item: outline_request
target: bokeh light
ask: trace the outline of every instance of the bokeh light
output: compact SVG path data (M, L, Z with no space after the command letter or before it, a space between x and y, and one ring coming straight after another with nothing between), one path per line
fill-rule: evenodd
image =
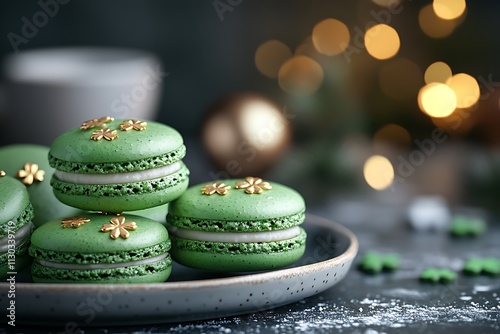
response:
M452 71L450 67L445 63L439 61L429 65L425 72L424 78L426 83L428 84L433 82L446 83L448 79L450 79L452 75Z
M238 127L250 145L259 151L277 149L282 146L288 140L287 135L289 130L287 126L287 121L281 111L267 101L256 99L250 100L241 107L241 116Z
M281 66L285 61L292 57L292 53L290 48L285 44L277 40L269 40L260 45L257 49L255 55L255 63L258 70L264 75L268 77L273 79L278 77L278 73Z
M417 97L419 89L423 85L422 76L422 72L418 65L417 65L412 61L406 58L398 58L385 63L381 68L379 74L379 81L381 89L385 95L398 100L403 100Z
M457 18L461 16L465 12L466 4L465 0L434 0L432 5L434 11L436 15L442 19L448 20L452 20Z
M374 155L367 160L364 165L364 177L369 186L377 190L383 190L389 187L392 183L394 179L394 169L391 163L388 159L383 156L379 155Z
M313 28L312 37L313 44L319 53L331 56L337 55L343 52L347 47L349 45L350 37L349 31L346 25L342 22L338 20L329 18L320 22Z
M448 36L452 34L456 27L460 24L464 17L464 15L454 20L445 20L438 17L434 11L431 3L421 9L419 13L419 24L423 32L430 37L435 38L443 38Z
M321 67L315 60L303 55L297 55L285 62L281 67L279 71L278 80L279 86L286 92L292 95L303 96L312 94L318 90L322 83L324 75Z
M419 91L418 98L418 102L420 109L432 117L446 117L452 114L457 106L457 99L453 90L445 84L441 83L430 83L425 86Z
M384 126L377 130L373 137L373 145L375 149L377 149L389 144L390 145L395 145L403 147L409 147L411 143L411 136L408 130L397 124L392 123Z
M397 31L393 28L385 24L377 24L366 31L364 39L366 49L369 54L375 58L381 60L390 58L396 55L400 47L400 40Z
M473 77L465 73L460 73L452 76L446 83L454 92L457 98L457 107L462 108L468 108L472 106L479 100L480 94L480 88L477 80Z

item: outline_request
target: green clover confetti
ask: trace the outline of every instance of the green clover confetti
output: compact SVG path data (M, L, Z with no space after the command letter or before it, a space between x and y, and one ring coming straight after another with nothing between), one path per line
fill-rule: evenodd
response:
M478 236L482 234L486 231L486 226L485 222L481 219L475 218L469 218L461 216L458 216L453 219L450 231L452 235L457 237Z
M359 265L359 269L367 273L373 274L377 274L383 271L392 271L396 270L399 266L399 256L396 254L381 255L375 252L368 252L363 258Z
M450 283L456 280L457 276L455 272L448 269L428 268L422 272L420 276L420 280L427 282L436 283Z
M463 269L464 273L471 275L481 275L481 274L494 276L496 275L500 275L500 259L496 258L472 258L466 262Z

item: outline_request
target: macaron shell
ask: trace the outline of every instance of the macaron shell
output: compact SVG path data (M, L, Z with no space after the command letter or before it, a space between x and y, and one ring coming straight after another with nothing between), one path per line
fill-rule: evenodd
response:
M30 205L29 195L24 185L17 180L9 176L0 177L0 224L4 224L21 215L26 208Z
M163 124L151 121L147 121L147 126L145 130L141 131L132 130L128 131L124 131L120 130L120 124L127 119L118 119L111 122L106 123L106 127L117 132L118 138L110 141L104 139L97 141L91 139L93 131L101 129L103 127L97 127L87 130L83 130L78 127L73 128L62 134L53 141L50 150L50 154L54 157L61 160L73 162L90 163L116 163L149 158L162 155L169 152L177 149L183 145L183 138L175 129Z
M140 210L150 208L168 203L176 199L187 189L189 182L189 172L185 166L180 171L164 178L127 184L105 185L79 185L62 182L56 180L52 183L54 187L54 194L60 201L68 205L85 210L117 212ZM128 189L136 189L139 194L135 195L127 193Z
M125 267L110 269L88 270L68 270L45 267L33 262L32 268L32 278L35 283L106 283L110 284L123 283L157 283L166 281L170 275L172 270L172 265L171 258L169 257L155 263L136 266Z
M0 148L0 170L4 170L9 176L16 177L18 171L23 169L25 163L34 163L38 164L40 170L45 171L44 180L41 182L34 182L33 184L26 186L29 194L30 200L33 206L35 215L33 222L37 228L46 222L59 218L78 214L80 210L66 205L60 202L53 193L50 183L54 170L48 163L48 156L49 148L44 146L23 144L11 145Z
M260 194L247 194L244 189L236 189L235 186L237 182L245 181L242 179L231 179L229 180L220 180L196 185L191 187L176 200L169 205L169 213L175 216L212 220L239 221L250 221L273 219L279 217L285 217L297 214L305 211L305 203L301 195L293 189L278 183L270 182L272 190L265 190ZM222 182L232 187L226 195L212 194L214 195L203 195L201 190L204 185L218 182Z
M196 268L214 271L253 271L274 269L286 266L291 264L298 260L305 252L306 239L307 235L304 229L300 228L300 234L294 238L272 242L244 243L227 243L207 242L184 239L172 236L172 247L170 254L174 260L184 265Z
M49 222L34 231L31 239L32 247L43 250L64 253L79 253L83 254L102 253L128 252L166 242L168 238L168 232L164 226L147 218L133 215L124 215L126 222L132 221L136 223L138 229L129 231L131 237L124 239L125 238L112 239L109 232L101 232L100 230L103 224L109 224L110 220L117 217L113 215L85 214L82 216L91 220L77 228L70 227L64 228L59 220Z

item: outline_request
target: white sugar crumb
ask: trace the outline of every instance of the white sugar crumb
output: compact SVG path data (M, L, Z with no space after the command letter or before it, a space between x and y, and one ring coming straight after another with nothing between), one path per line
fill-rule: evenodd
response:
M489 286L477 285L475 286L474 287L474 291L477 292L487 292L495 289L499 287Z

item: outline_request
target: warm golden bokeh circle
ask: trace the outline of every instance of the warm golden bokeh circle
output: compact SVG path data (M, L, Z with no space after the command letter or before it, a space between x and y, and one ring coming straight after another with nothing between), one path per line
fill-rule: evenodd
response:
M364 40L366 49L369 54L375 58L381 60L390 58L396 55L399 50L400 46L400 40L397 31L393 28L385 24L378 24L366 30Z
M392 183L394 179L394 169L391 163L388 159L383 156L379 155L374 155L367 159L364 165L364 177L369 186L377 190L383 190L389 187Z
M452 71L450 67L446 63L438 61L428 66L426 70L424 75L425 83L429 84L433 82L446 83L448 79L450 79L452 75Z
M454 91L457 98L457 108L468 108L474 105L479 100L480 94L480 88L477 80L473 77L465 73L458 73L447 80L446 84Z
M350 34L346 25L342 21L330 18L320 22L313 28L312 37L313 44L318 52L330 56L338 55L343 52L349 44L350 40Z
M445 20L438 17L434 11L431 3L421 9L419 13L419 24L423 32L430 37L435 38L443 38L451 35L460 22L460 18L455 20Z
M430 83L425 86L419 91L418 98L418 103L421 110L432 117L446 117L452 114L457 106L457 99L454 91L448 86L442 83Z
M432 5L435 13L439 18L446 20L451 20L455 19L459 17L464 13L466 8L466 4L465 0L434 0Z
M277 40L269 40L260 45L257 49L255 55L255 63L258 70L264 75L270 78L277 78L279 70L282 64L287 60L292 57L292 53L289 47L285 44Z
M302 55L298 55L290 59L283 64L279 70L278 81L280 87L286 92L292 95L305 96L315 93L322 84L324 75L321 66L314 60L309 57Z

